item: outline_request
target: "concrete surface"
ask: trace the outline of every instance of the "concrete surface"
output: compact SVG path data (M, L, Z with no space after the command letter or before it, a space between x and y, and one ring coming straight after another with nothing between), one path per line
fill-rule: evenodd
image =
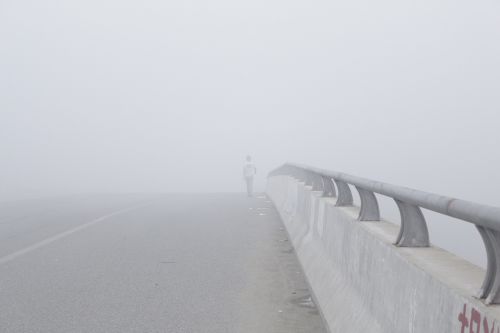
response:
M277 176L269 178L267 191L282 217L312 290L331 332L414 333L444 332L471 333L500 333L500 306L487 306L481 301L473 297L481 285L485 271L439 248L400 248L393 245L398 231L398 226L387 221L375 222L357 222L359 207L335 207L336 198L324 198L310 187L288 176Z
M312 300L302 271L278 215L265 195L248 200L243 194L187 195L132 195L126 196L106 195L0 203L0 332L248 332L297 332L307 333L326 332L322 319Z

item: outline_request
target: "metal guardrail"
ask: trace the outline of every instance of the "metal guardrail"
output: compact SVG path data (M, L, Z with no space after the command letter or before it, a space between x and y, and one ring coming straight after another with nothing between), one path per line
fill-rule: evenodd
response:
M487 256L487 268L485 277L482 285L476 296L480 299L484 299L486 304L500 304L500 208L475 203L376 181L354 176L348 174L296 164L287 163L269 173L269 177L280 175L286 175L291 176L303 182L314 190L323 192L324 197L337 197L336 206L348 206L353 204L353 199L349 184L354 186L359 194L361 205L358 220L363 221L380 221L380 215L379 206L375 193L389 197L395 200L401 215L401 224L395 245L402 247L430 247L429 236L426 221L421 209L426 209L469 222L475 225L485 245Z

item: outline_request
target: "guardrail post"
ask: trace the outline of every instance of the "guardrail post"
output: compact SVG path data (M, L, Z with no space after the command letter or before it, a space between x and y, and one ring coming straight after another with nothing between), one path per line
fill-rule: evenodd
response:
M425 219L420 207L406 203L397 199L395 199L401 215L401 224L399 233L395 245L402 247L429 247L430 245L428 231Z
M323 197L332 197L336 196L336 192L335 188L333 184L332 178L324 176L322 176L323 184Z
M356 186L356 188L359 194L361 202L361 206L360 211L358 218L359 221L380 221L380 215L378 202L374 193L372 192Z
M322 176L316 173L312 173L312 190L315 191L323 191L324 185L323 186L323 181Z
M304 170L305 176L305 185L313 187L314 185L314 174L312 172Z
M351 191L348 184L346 182L336 179L334 179L335 182L337 186L338 192L338 194L336 206L349 206L353 204L353 199Z
M291 167L290 172L291 177L292 177L299 181L301 180L301 174L300 170L294 167Z
M285 165L286 166L282 166L279 170L278 175L281 175L286 176L291 174L291 172L290 167L289 167Z
M487 257L487 269L483 283L477 295L478 299L485 299L486 304L500 304L500 232L476 225L476 227L480 234L485 246Z
M297 180L298 178L299 182L303 182L303 183L307 184L307 175L306 171L301 169L297 169Z

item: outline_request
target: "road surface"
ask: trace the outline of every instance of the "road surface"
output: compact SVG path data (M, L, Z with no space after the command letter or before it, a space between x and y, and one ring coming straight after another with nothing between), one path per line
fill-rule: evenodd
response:
M277 214L268 199L262 195L249 199L241 194L180 194L176 195L97 195L0 203L0 332L198 332L237 333L326 332L320 315L313 302L299 264Z

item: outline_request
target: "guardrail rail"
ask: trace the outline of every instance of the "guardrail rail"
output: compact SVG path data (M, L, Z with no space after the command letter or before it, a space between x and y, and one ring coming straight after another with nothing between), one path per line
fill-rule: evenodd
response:
M372 180L354 176L344 173L321 169L299 164L287 163L268 173L268 177L284 175L293 177L309 186L316 191L322 191L324 197L337 197L336 206L346 206L353 205L353 197L349 185L354 186L359 194L361 205L358 221L380 221L380 213L379 206L375 193L392 198L396 203L401 215L401 224L399 232L394 244L400 247L430 247L427 224L421 209L426 209L465 221L474 224L484 243L487 256L487 265L485 277L482 285L476 296L487 304L500 304L500 208L471 202Z

